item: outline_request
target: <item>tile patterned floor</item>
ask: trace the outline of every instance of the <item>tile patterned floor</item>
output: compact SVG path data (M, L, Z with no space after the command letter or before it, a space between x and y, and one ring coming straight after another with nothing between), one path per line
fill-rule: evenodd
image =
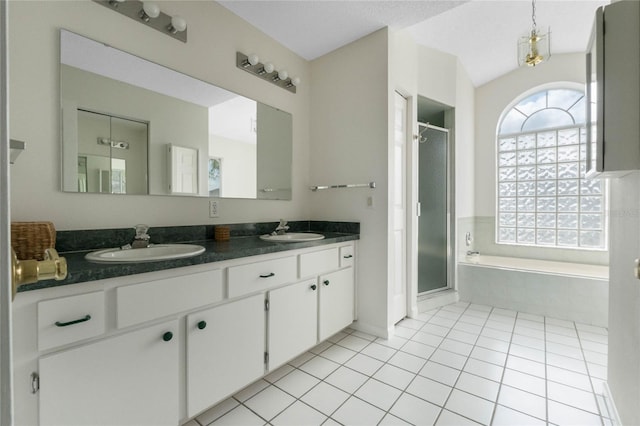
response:
M601 393L602 384L606 377L607 353L607 329L485 306L458 303L424 313L417 319L406 319L399 323L392 339L384 340L348 328L194 419L188 426L251 425L455 425L611 425Z

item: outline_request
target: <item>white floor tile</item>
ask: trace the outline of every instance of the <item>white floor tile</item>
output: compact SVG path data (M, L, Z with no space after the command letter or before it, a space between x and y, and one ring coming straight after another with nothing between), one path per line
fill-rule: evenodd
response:
M601 418L598 416L588 412L553 401L549 401L548 405L549 415L549 422L559 425L580 425L578 426L602 425Z
M509 318L515 319L516 315L517 317L517 312L512 310L500 308L494 308L491 313L491 315L503 316Z
M571 329L575 329L575 324L571 321L553 318L547 317L546 316L545 321L546 325L549 326L549 325L558 326Z
M305 352L305 353L299 356L293 360L288 363L294 367L298 367L316 356L316 355L310 352Z
M516 325L513 334L518 335L529 337L541 340L545 340L545 334L544 330L539 329L535 329L520 325Z
M380 361L362 354L358 354L352 358L344 364L346 366L352 369L369 376L373 375L384 363Z
M492 423L492 426L546 426L546 422L536 418L500 405L497 405Z
M460 373L460 370L456 369L437 363L430 361L428 361L419 373L419 375L439 382L450 386L454 385Z
M337 363L342 364L344 363L356 355L357 352L351 350L338 345L334 345L319 354L323 357L331 360Z
M488 400L494 402L498 399L497 398L500 383L464 372L462 372L455 386L455 388Z
M591 383L588 375L581 374L549 365L547 367L547 379L559 383L591 392L592 390Z
M431 361L437 362L444 365L461 370L467 361L467 357L462 355L457 354L446 350L441 349L437 349L430 358Z
M301 398L301 400L323 413L329 416L350 397L350 394L326 383L321 382Z
M526 336L519 334L514 334L512 338L512 343L540 350L545 350L545 346L544 335L540 339Z
M451 391L451 387L427 378L421 376L417 376L406 389L406 392L413 395L430 402L439 406L443 406L447 399Z
M509 369L505 369L502 383L510 386L542 397L546 397L546 382L544 379L514 370Z
M583 353L582 353L581 349L576 347L560 344L553 342L547 342L546 349L548 353L552 353L580 360L584 359Z
M426 362L427 361L423 358L403 352L399 351L392 357L388 361L389 364L393 365L416 374L419 372Z
M276 387L270 386L245 402L244 404L254 412L266 420L270 420L294 402L296 399Z
M436 314L427 323L439 325L445 327L451 327L455 324L456 320L443 317Z
M355 397L350 397L331 417L340 423L347 425L360 426L369 426L377 424L382 419L385 414L385 412L374 406Z
M376 343L390 347L396 349L400 349L408 340L399 336L394 336L388 339L383 339L379 338L375 340Z
M546 338L547 342L552 342L569 346L572 346L578 348L580 347L580 342L577 337L572 337L551 333L547 333Z
M274 384L276 386L294 397L299 398L317 384L321 381L317 378L300 370L294 370L294 371L285 376Z
M573 358L555 354L547 352L546 356L546 360L547 364L557 367L566 369L583 374L587 374L587 370L586 365L584 360L580 360Z
M213 426L258 426L265 425L265 421L245 407L240 405L211 424Z
M476 342L476 346L501 352L507 353L509 349L509 342L507 341L492 338L481 335Z
M469 373L495 381L499 382L502 376L504 368L500 366L482 361L470 358L465 365L464 370Z
M473 349L473 345L450 339L447 336L442 342L439 348L445 350L462 355L468 357Z
M460 330L452 329L445 340L445 342L448 340L452 340L457 342L461 342L465 344L474 345L479 335L480 334L476 334L467 332Z
M322 352L333 345L334 344L328 341L324 341L309 350L309 352L310 352L316 355L320 354Z
M485 316L489 316L487 315L492 311L493 307L486 305L479 304L475 304L471 303L468 307L466 313L470 313L476 311L474 312L485 314Z
M361 351L362 354L366 355L384 362L387 362L397 351L396 349L373 342Z
M461 331L472 335L476 337L481 333L482 329L482 325L474 324L475 323L463 322L465 318L463 315L453 328L452 331ZM472 319L477 319L477 317L468 317ZM482 321L483 325L484 321L480 320L478 321Z
M502 385L500 389L498 400L498 404L535 417L546 421L546 402L545 398L517 389L504 385Z
M299 368L304 371L320 379L323 379L338 368L341 365L322 357L316 357L299 366Z
M420 321L426 322L427 321L435 314L435 311L430 311L426 312L422 312L417 315L416 318L417 319Z
M503 331L491 328L486 327L480 332L481 336L499 340L509 343L511 341L512 335L511 331Z
M606 328L599 327L585 324L577 323L576 324L576 329L577 327L579 333L583 332L587 332L604 335L607 336L608 332Z
M584 358L587 362L607 366L608 364L607 354L604 354L586 350L584 350Z
M490 423L494 407L494 403L478 397L456 389L454 389L451 394L445 406L446 409L455 413L471 419L487 426Z
M386 364L378 370L373 376L376 379L388 384L399 389L404 390L409 384L416 375L407 371L391 365Z
M509 349L509 354L519 357L542 363L545 363L546 357L545 351L532 348L512 343Z
M547 385L548 398L551 400L597 414L599 413L594 393L585 391L553 382L548 382Z
M422 328L425 324L425 322L419 320L408 318L406 318L402 320L396 325L403 327L408 328L415 330L418 330Z
M502 366L504 366L506 362L507 354L501 352L488 349L476 346L469 357L473 358L490 363Z
M395 416L415 425L433 425L441 410L438 406L406 393L403 393L391 409L390 413Z
M443 337L447 335L450 329L447 327L445 327L434 324L427 323L420 331L422 332L431 334L437 336Z
M600 365L591 363L587 363L587 367L589 375L600 379L605 380L607 379L607 367Z
M443 337L438 335L432 334L428 332L424 332L420 331L420 332L416 333L411 340L417 342L421 343L435 347L439 346L444 339Z
M238 401L243 402L269 386L268 382L264 380L258 380L234 395L234 396Z
M238 406L238 402L234 398L229 398L213 407L196 417L199 424L206 426Z
M352 334L352 335L369 341L373 341L377 339L377 336L372 335L361 331L354 331Z
M514 322L510 320L506 321L493 319L495 317L490 317L485 324L485 329L488 328L507 333L512 333L514 326Z
M350 394L323 382L319 382L317 386L309 391L300 399L322 413L329 416L341 406L350 396Z
M398 389L374 379L370 379L358 389L354 395L363 400L387 412L389 409L395 402L402 392Z
M397 336L407 339L410 339L419 330L404 327L400 326L396 326L394 330L394 335Z
M370 344L370 341L359 337L352 334L340 340L337 344L348 349L358 352L365 348L366 346Z
M506 367L508 368L539 377L545 379L545 364L532 361L527 359L509 355L507 360Z
M457 426L478 425L478 423L454 413L447 410L443 410L440 415L436 423L436 426Z
M462 314L462 311L458 311L443 309L441 309L434 317L451 320L455 323Z
M357 390L368 378L368 377L363 374L345 367L344 366L339 368L325 379L326 382L335 386L338 388L351 394Z
M390 414L386 414L385 416L378 425L379 426L411 426L411 424L406 422L407 421L402 420L397 417Z
M545 330L547 334L552 334L561 335L569 337L573 337L577 338L578 336L577 332L574 326L566 327L547 323Z
M584 341L590 341L603 344L606 345L608 344L608 336L606 335L584 331L581 331L579 335L581 340Z
M433 354L436 349L437 348L410 340L399 350L422 358L427 359Z
M339 332L327 339L329 341L335 344L336 343L348 335L348 334L342 331L340 332Z
M290 364L285 364L285 365L268 374L268 375L264 377L264 381L265 380L270 383L273 383L280 379L295 369Z
M274 418L270 423L275 426L319 426L328 418L318 411L299 401L297 401L289 407L283 412Z
M591 341L585 340L582 341L582 346L583 350L587 351L596 352L602 354L607 355L608 351L608 345L606 344Z
M525 323L536 323L540 325L544 326L545 317L540 315L531 314L525 313L518 313L517 320L518 322Z

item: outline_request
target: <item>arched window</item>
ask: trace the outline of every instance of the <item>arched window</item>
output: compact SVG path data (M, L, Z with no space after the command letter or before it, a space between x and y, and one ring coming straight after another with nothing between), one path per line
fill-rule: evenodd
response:
M584 179L586 159L585 97L582 91L567 89L550 89L535 93L523 99L505 113L498 127L497 144L497 193L496 238L498 243L552 247L604 249L606 245L604 205L604 184L599 180Z

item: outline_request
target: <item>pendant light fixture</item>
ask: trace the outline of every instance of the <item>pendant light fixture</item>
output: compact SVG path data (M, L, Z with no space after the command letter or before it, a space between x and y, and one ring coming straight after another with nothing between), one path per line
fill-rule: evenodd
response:
M537 29L536 14L536 0L532 0L532 28L529 35L521 37L518 43L518 62L519 66L535 66L549 59L551 55L550 48L550 28L546 33L542 33Z

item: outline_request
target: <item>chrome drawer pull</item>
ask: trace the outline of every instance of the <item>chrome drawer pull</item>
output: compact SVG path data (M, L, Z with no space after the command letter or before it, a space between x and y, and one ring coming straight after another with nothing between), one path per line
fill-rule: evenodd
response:
M67 322L64 322L56 321L55 324L58 327L64 327L84 322L88 321L92 318L91 317L88 313L85 317L75 320Z
M264 275L260 275L260 278L267 278L275 276L275 273L271 272L271 273Z

